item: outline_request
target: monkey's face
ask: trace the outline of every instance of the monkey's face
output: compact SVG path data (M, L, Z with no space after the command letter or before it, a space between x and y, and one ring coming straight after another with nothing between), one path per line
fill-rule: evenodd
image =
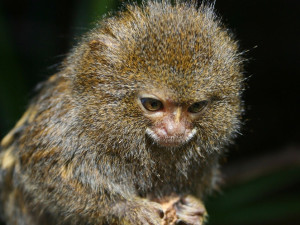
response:
M169 148L178 147L182 149L189 146L206 151L219 150L221 146L229 142L238 130L240 123L242 82L243 78L241 64L242 60L236 43L231 36L214 17L210 8L203 9L199 11L184 7L172 8L163 8L159 5L142 11L133 7L128 12L105 22L88 37L83 57L75 66L76 77L74 92L78 93L77 104L81 109L79 115L84 115L82 119L84 128L95 144L102 143L101 149L116 149L120 152L130 153L136 151L142 152L152 146L148 144L149 137L158 147Z
M149 93L140 93L137 99L138 104L143 112L144 116L151 120L151 125L146 128L146 134L155 141L158 145L166 147L174 147L179 146L186 143L192 139L196 135L197 131L193 124L193 122L199 119L209 103L208 99L197 102L189 104L183 104L171 98L169 98L163 93L156 92L155 94Z

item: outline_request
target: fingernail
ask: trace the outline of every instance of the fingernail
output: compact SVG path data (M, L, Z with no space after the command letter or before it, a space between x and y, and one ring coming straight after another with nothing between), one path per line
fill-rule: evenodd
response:
M164 211L163 210L159 210L159 214L160 218L163 218L164 216Z

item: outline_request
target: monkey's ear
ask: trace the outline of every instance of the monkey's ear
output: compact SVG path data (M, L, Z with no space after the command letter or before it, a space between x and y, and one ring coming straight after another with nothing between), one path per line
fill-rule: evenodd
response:
M120 45L117 40L112 37L107 36L103 35L98 35L97 37L88 41L88 47L90 48L90 52L94 59L103 64L109 65L113 65L115 66L121 64L120 59L119 54L120 56Z
M99 41L101 40L91 40L88 44L92 51L96 50L100 50L101 49L101 45L104 45Z
M111 49L116 49L117 45L117 41L115 39L105 36L99 36L99 40L98 38L96 39L90 40L88 44L92 51L97 50L103 50L108 49L113 50Z

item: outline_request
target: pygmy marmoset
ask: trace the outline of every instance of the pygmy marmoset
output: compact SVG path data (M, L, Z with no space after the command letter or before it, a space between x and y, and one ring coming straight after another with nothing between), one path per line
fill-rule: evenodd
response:
M201 200L206 193L213 189L218 178L218 162L225 146L232 141L239 129L242 110L241 93L243 88L242 59L236 42L214 13L212 6L202 4L198 7L193 3L178 1L173 4L169 0L153 1L143 2L142 6L133 3L113 17L104 19L75 47L62 64L60 71L45 82L25 113L17 124L1 142L0 169L0 180L1 216L8 225L60 225L123 224L146 225L177 224L202 224L206 213Z

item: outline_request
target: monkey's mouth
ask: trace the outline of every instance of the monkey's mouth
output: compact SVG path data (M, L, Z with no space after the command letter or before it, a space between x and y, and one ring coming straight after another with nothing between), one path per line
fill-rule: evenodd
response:
M179 135L169 135L159 131L153 130L149 128L146 129L146 134L157 144L160 146L167 147L178 147L183 145L190 141L194 136L196 133L196 129L188 130L184 133Z

